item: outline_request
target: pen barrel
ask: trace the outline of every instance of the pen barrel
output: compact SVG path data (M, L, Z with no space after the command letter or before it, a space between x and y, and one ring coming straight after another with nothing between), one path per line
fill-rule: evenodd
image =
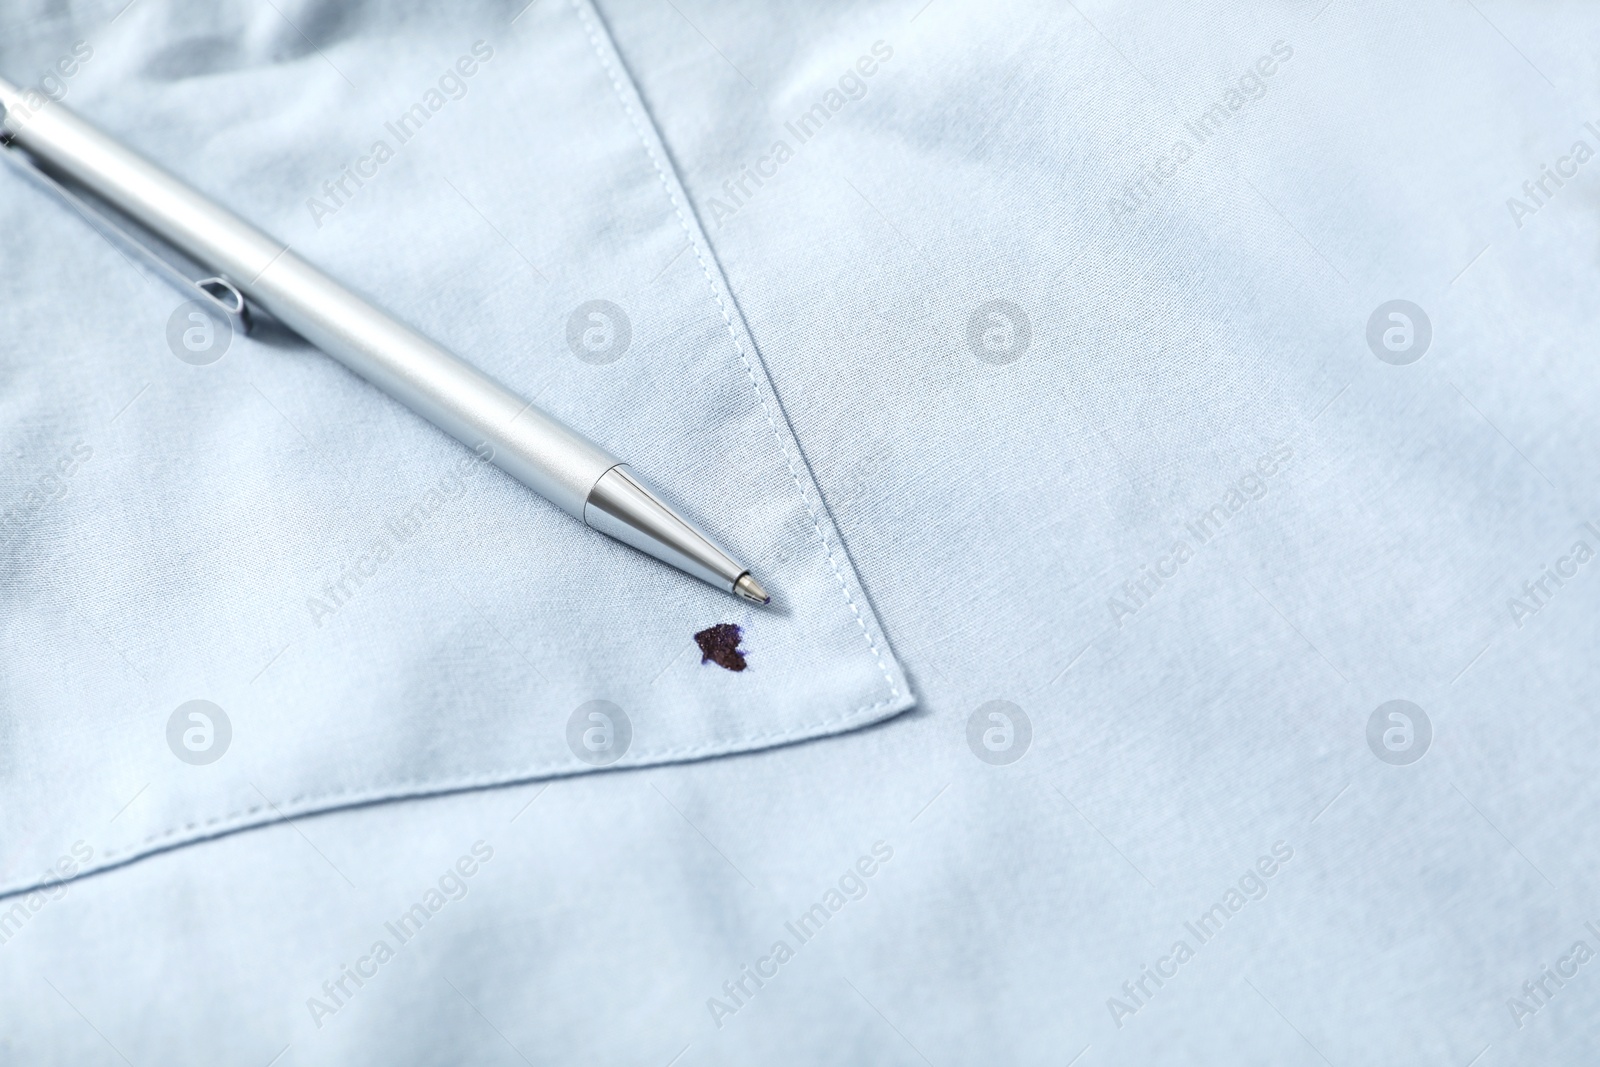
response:
M478 451L512 476L581 521L593 486L620 461L482 372L354 294L291 251L285 251L250 284L235 282L249 297L310 342L469 447Z
M0 102L5 130L30 155L118 209L192 259L230 280L244 295L315 346L469 447L481 452L486 444L494 464L582 521L591 489L620 460L527 402L506 387L338 283L278 241L106 135L59 104L42 98L36 101L0 79Z

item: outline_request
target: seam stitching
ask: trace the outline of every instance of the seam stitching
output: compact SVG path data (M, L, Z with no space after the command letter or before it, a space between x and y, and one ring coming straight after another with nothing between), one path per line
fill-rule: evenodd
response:
M197 830L220 830L248 824L251 816L271 809L280 816L270 822L287 821L293 815L315 814L322 809L309 806L344 797L353 804L422 795L397 793L397 789L418 786L430 786L430 792L449 792L491 785L511 784L542 774L565 777L593 772L594 768L576 764L567 766L548 765L499 773L448 779L421 778L395 782L373 789L349 789L301 794L276 804L259 804L223 815L190 822L148 835L136 843L104 851L100 854L107 860L134 853L157 842ZM847 712L836 717L783 730L736 739L735 744L788 741L832 725L870 715L898 703L893 698ZM636 759L618 761L604 769L642 769L658 759L744 751L749 749L727 749L728 741L715 741L638 753ZM30 883L0 889L0 895L27 888ZM82 872L88 874L104 865L97 865Z
M702 236L691 227L659 157L642 128L629 96L620 83L614 66L596 35L597 20L591 13L592 0L570 0L583 25L591 45L647 157L653 165L666 197L694 251L712 296L716 303L773 435L835 577L889 688L891 699L900 697L899 689L852 594L788 447L778 429L772 409L761 389L750 360L702 250Z
M769 742L774 744L813 735L824 728L874 714L897 703L903 696L850 589L768 401L702 248L703 236L690 224L659 157L640 124L639 118L596 32L597 20L589 9L589 0L571 0L593 51L655 172L670 206L691 246L771 431L833 573L889 689L889 698L824 719L785 730L638 753L635 758L610 765L607 769L639 768L655 761L706 754L748 751L727 746ZM587 772L592 769L546 765L505 773L450 779L422 778L390 783L379 789L348 789L304 794L284 800L276 810L299 807L295 815L313 814L329 801L344 798L356 803L403 799L426 794L396 792L409 787L428 786L430 792L445 792L512 783L545 775ZM250 824L250 818L272 806L262 804L150 834L139 842L101 852L105 860L126 856L187 832L241 828ZM0 887L0 896L26 890L34 883ZM82 871L86 875L106 865L102 864Z

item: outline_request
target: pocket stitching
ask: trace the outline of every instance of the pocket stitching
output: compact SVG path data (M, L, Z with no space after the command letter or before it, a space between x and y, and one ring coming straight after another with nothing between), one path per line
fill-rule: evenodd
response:
M634 753L603 769L627 769L707 755L731 754L821 735L827 728L859 719L868 719L904 703L903 695L864 616L856 602L804 482L741 339L708 257L712 254L697 219L692 227L666 166L638 117L645 110L634 86L632 97L619 79L620 57L591 0L570 0L599 64L655 172L668 202L690 244L769 427L836 580L890 691L888 698L827 718L777 731ZM153 846L186 833L201 833L186 844L288 819L290 815L317 814L349 806L405 799L593 772L587 765L570 767L546 764L511 771L449 779L415 778L378 786L299 794L278 804L266 803L149 834L136 843L102 851L103 863L81 869L79 878L146 855ZM0 898L27 891L40 883L23 882L0 888ZM254 818L270 809L277 819ZM610 54L601 42L600 32L611 42ZM344 804L329 808L328 802L343 798Z
M573 9L583 24L592 48L657 175L667 199L694 251L711 294L716 303L773 435L835 577L889 688L890 700L900 697L899 689L854 598L790 452L777 427L771 406L764 394L706 258L709 247L699 226L691 227L657 152L642 128L632 102L619 80L611 58L602 47L595 31L600 23L591 0L571 0ZM640 99L639 110L644 110Z

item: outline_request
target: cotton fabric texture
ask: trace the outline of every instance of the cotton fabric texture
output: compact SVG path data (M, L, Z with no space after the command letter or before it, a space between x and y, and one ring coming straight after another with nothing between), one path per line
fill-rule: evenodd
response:
M1575 5L1167 4L568 4L207 7L140 2L14 20L0 69L20 84L84 40L95 48L64 99L555 411L628 455L771 574L786 613L754 613L590 535L496 474L467 467L461 491L319 627L303 604L459 463L463 451L309 349L241 341L208 368L175 360L162 333L174 302L68 214L6 177L5 436L4 500L17 500L80 441L94 448L4 553L4 870L26 913L0 946L0 1047L16 1063L746 1063L1583 1063L1595 1041L1594 811L1597 395L1588 339L1596 316L1594 13ZM496 54L319 229L305 204L480 39ZM565 740L570 714L592 699L624 709L634 732L624 766L589 765ZM203 697L232 717L229 751L197 767L168 749L167 717ZM634 336L621 359L590 364L566 343L570 313L596 299L625 309ZM746 672L701 663L690 635L720 621L745 628Z
M8 775L5 889L27 888L52 863L60 837L102 821L148 783L147 792L100 835L89 869L202 837L326 807L594 769L569 743L568 717L593 700L622 711L628 736L608 767L712 755L840 730L901 711L912 698L858 586L713 258L593 12L562 9L557 20L435 26L368 42L342 63L299 42L320 76L309 79L263 40L247 63L251 34L294 43L293 20L267 9L152 9L130 9L66 84L66 101L176 170L561 418L596 437L701 519L784 596L777 611L762 612L587 530L315 350L297 342L241 340L217 362L196 366L172 355L165 322L183 298L146 279L71 211L14 182L12 441L8 689L14 773ZM169 751L166 717L194 698L223 709L235 753L199 774ZM698 669L693 633L719 621L742 626L755 669L742 675ZM94 313L49 308L67 278L93 278ZM345 79L378 83L405 70L416 84L363 95ZM323 73L349 94L329 103Z

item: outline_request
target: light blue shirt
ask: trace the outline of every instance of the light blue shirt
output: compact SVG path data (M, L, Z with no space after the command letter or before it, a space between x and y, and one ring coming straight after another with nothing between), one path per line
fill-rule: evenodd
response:
M2 171L0 293L0 1037L0 1062L263 1063L1581 1063L1594 1041L1600 918L1587 893L1600 525L1593 469L1594 181L1600 142L1586 12L1213 4L724 6L543 0L436 11L144 1L79 14L8 18L0 72L98 123L634 464L759 571L777 606L759 612L586 530L314 350L280 334L228 338L59 203ZM745 670L721 667L694 635L733 623Z

